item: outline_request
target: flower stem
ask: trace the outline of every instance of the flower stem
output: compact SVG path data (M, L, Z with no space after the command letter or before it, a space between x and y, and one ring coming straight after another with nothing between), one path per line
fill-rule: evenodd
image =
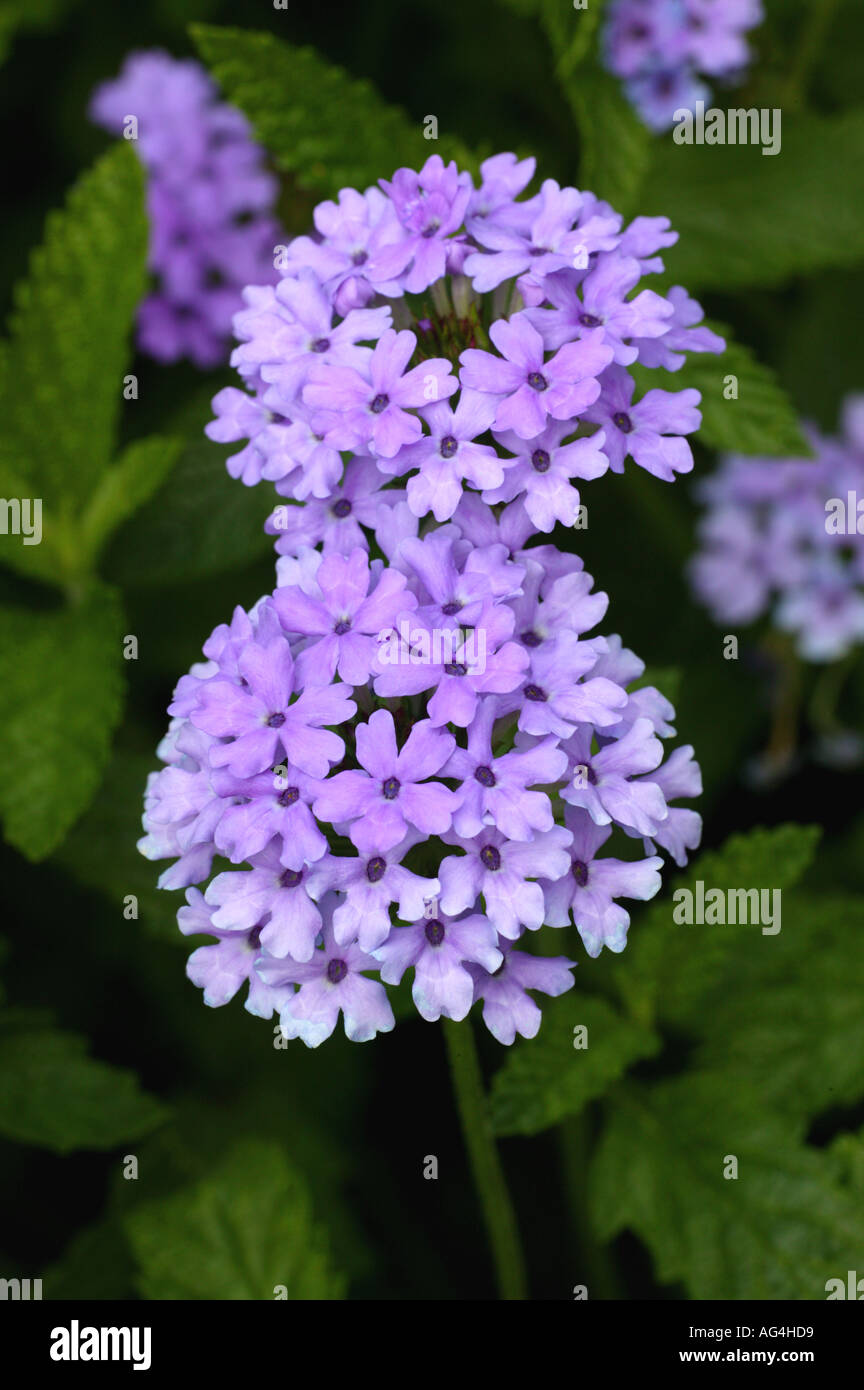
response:
M526 1298L526 1282L523 1257L514 1210L503 1172L490 1121L472 1026L468 1018L459 1024L445 1017L442 1021L453 1085L464 1138L495 1264L499 1295L503 1300L520 1300Z

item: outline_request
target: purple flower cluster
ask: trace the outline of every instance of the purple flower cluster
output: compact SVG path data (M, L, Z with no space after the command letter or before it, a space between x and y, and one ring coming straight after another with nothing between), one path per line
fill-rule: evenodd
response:
M708 507L699 527L700 549L691 562L690 573L695 592L719 623L750 623L769 613L775 626L794 635L799 656L814 662L835 662L864 640L864 395L846 401L840 438L827 438L806 430L816 458L786 461L735 456L725 458L716 474L702 483L698 493Z
M534 162L503 153L483 163L481 187L433 154L418 174L402 168L379 189L347 190L315 210L315 235L290 241L277 285L248 287L233 326L239 343L231 359L248 389L226 388L216 396L208 436L220 442L249 441L228 462L229 471L248 485L270 481L282 497L307 507L278 506L270 524L280 555L293 555L302 543L351 552L383 507L390 513L395 537L430 515L439 523L451 520L466 492L491 505L521 500L536 530L574 524L580 509L579 484L610 470L620 474L627 458L667 482L693 468L688 435L700 427L699 392L652 389L636 400L632 364L679 369L687 352L722 352L723 341L701 324L702 310L680 286L663 295L640 285L645 276L664 270L659 252L678 238L664 217L638 217L627 226L609 204L548 179L533 197L519 198L534 174Z
M609 0L603 34L603 48L608 69L624 81L629 99L648 127L661 132L672 126L676 110L692 110L697 101L709 102L711 94L701 75L730 82L743 73L751 58L745 35L764 18L761 0Z
M160 886L188 891L180 929L217 939L192 953L188 971L209 1004L222 1005L248 981L247 1008L315 1047L343 1020L348 1037L363 1041L394 1026L388 991L410 973L413 1004L423 1019L464 1018L475 1003L501 1043L537 1033L541 1013L530 991L556 996L572 986L572 959L533 954L525 943L540 926L575 926L589 955L623 950L630 918L621 899L649 899L660 887L661 849L682 865L702 833L698 813L675 803L701 794L700 773L689 746L663 756L675 712L618 637L590 636L609 606L578 559L537 535L574 522L581 507L578 484L633 461L668 482L693 467L686 435L699 426L698 392L650 390L637 401L628 367L637 359L676 369L687 351L723 350L682 288L663 297L638 285L675 237L664 218L638 218L629 227L597 198L547 181L536 196L520 200L535 164L502 154L483 164L481 186L436 156L364 193L347 190L315 211L316 235L292 241L279 284L246 289L233 360L247 388L219 392L211 438L248 441L228 466L247 486L271 481L282 498L267 526L277 538L277 589L210 635L202 662L179 681L170 710L173 719L148 786L142 853L171 861ZM617 858L602 852L615 831L615 850L636 840L639 858Z
M216 89L204 69L192 60L177 60L158 50L131 54L117 79L101 84L92 95L90 118L113 134L132 139L148 175L147 203L150 227L149 265L157 285L140 305L137 330L140 349L159 361L170 362L186 357L204 369L225 360L233 316L241 306L241 291L246 284L274 281L274 249L281 235L272 214L278 183L264 168L262 151L253 141L247 121L240 111L217 99Z

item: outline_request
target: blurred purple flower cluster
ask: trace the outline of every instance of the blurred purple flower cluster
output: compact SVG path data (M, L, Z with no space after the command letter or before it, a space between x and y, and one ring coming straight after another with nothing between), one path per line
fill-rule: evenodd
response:
M751 59L746 34L763 20L762 0L611 0L607 8L603 34L603 48L608 69L625 82L627 95L647 126L660 132L671 127L677 110L692 110L698 101L709 103L711 94L702 76L729 82L742 75Z
M224 362L243 286L275 281L274 250L280 239L279 226L272 214L278 190L275 178L264 167L263 156L242 113L218 99L215 86L201 65L156 50L132 53L117 78L99 85L91 99L90 118L113 134L132 140L148 175L147 202L150 230L149 265L157 284L140 305L137 335L141 350L159 361L172 362L185 357L204 369Z
M726 457L715 475L699 484L699 495L707 507L699 528L700 550L691 562L691 578L696 593L718 622L747 624L769 614L775 627L794 635L799 656L816 663L839 660L864 639L864 395L846 401L840 438L828 438L809 428L806 432L816 458L785 461L736 456Z
M658 252L676 239L664 218L638 218L626 228L611 206L551 181L522 201L535 164L504 153L483 163L481 187L437 156L363 193L348 189L315 211L316 234L291 241L278 285L246 289L233 360L247 388L219 392L210 437L248 443L227 465L247 486L270 481L285 500L267 522L278 549L276 590L211 634L204 658L176 687L160 770L149 779L142 853L174 860L159 883L188 891L180 928L217 938L191 955L188 972L210 1005L224 1004L248 981L247 1007L313 1047L332 1034L341 1012L348 1037L362 1041L394 1026L388 990L413 969L412 998L423 1019L464 1018L476 1001L501 1043L537 1033L541 1013L529 990L557 996L571 986L573 961L526 951L526 933L575 924L588 954L623 950L630 918L619 899L650 899L660 887L661 848L682 865L702 833L698 813L672 803L701 794L700 774L689 746L663 756L675 712L619 637L590 636L609 606L578 558L537 536L580 518L580 482L623 470L626 457L668 482L693 467L686 435L699 426L698 392L652 390L634 401L633 361L679 368L686 352L723 350L682 288L662 297L638 283L663 267ZM613 832L639 846L636 860L603 854Z

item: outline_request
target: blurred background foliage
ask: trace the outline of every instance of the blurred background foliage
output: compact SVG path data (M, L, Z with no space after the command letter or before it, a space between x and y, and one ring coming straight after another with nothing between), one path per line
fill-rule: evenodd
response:
M682 239L667 255L668 283L683 282L730 332L730 352L696 381L706 395L695 476L712 468L717 447L780 455L797 447L799 415L832 430L845 392L864 389L864 107L861 102L864 7L856 0L770 0L747 87L727 103L783 107L783 153L768 159L756 148L681 148L644 132L596 60L601 0L578 12L568 0L377 0L342 8L189 0L146 0L120 9L101 0L7 0L0 13L5 233L0 250L0 303L12 315L0 362L0 492L46 497L45 542L27 551L7 536L0 552L0 812L4 821L0 1041L0 1276L43 1277L46 1298L267 1298L282 1284L291 1298L486 1298L495 1290L450 1094L441 1030L414 1017L362 1049L336 1036L318 1052L274 1046L273 1031L235 1005L207 1011L184 976L174 896L155 891L157 870L137 855L142 793L173 685L214 625L273 586L272 546L261 530L269 499L228 479L222 450L202 437L210 396L233 377L132 359L124 346L143 281L145 231L138 164L86 121L89 92L138 47L201 56L254 123L284 181L280 211L289 233L305 230L313 204L347 181L369 182L436 149L471 165L493 150L536 153L540 175L591 187L628 213L669 214ZM864 824L861 769L820 766L805 718L800 752L783 782L760 785L748 771L766 743L780 694L777 667L745 632L738 662L722 659L722 635L690 599L683 575L696 514L688 482L671 489L633 470L590 491L590 529L568 538L611 599L609 623L640 653L677 705L679 737L694 744L705 775L705 848L682 881L784 888L783 932L672 926L670 891L637 913L625 956L588 961L577 941L546 943L579 959L578 989L548 1006L539 1038L505 1053L484 1037L491 1110L519 1214L534 1298L567 1299L576 1283L602 1298L822 1298L825 1280L856 1266L862 1246ZM860 731L864 683L859 665L845 688L842 721ZM740 374L739 401L722 401L723 372ZM739 1156L740 1181L721 1181L723 1155ZM589 1025L589 1051L573 1053L575 1023ZM123 373L138 375L139 399L122 401ZM422 141L425 115L438 116L439 144ZM439 1156L440 1180L422 1180L424 1155ZM138 637L138 661L122 661L123 635ZM127 895L137 895L138 920L123 917Z

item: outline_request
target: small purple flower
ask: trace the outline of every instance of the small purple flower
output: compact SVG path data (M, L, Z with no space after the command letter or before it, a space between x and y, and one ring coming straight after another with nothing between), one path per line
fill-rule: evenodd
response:
M600 676L588 678L597 660L597 650L591 641L581 642L571 631L563 630L554 643L546 643L530 652L530 667L525 684L520 693L519 728L526 733L543 737L550 734L563 739L569 738L579 724L589 724L602 728L616 724L627 701L627 695L616 683Z
M480 695L509 693L521 684L529 655L519 643L507 640L513 631L514 615L504 604L487 603L465 635L456 630L434 628L420 611L412 618L407 635L399 634L393 644L388 643L379 650L374 687L376 695L384 698L421 692L436 687L427 705L428 721L437 726L450 723L466 728L473 719Z
M503 961L494 929L486 918L478 915L453 920L441 913L417 922L412 926L394 927L387 940L373 953L380 964L381 979L397 986L408 968L414 967L412 996L418 1011L425 1020L434 1022L443 1015L458 1021L466 1018L474 998L474 979L465 966L469 961L493 972Z
M289 1039L300 1037L309 1048L315 1048L333 1034L341 1012L346 1036L356 1042L371 1040L377 1033L390 1032L396 1023L384 986L363 973L377 968L377 962L356 944L340 945L335 941L331 924L325 920L321 944L308 962L300 963L264 957L258 961L257 970L264 983L278 989L292 983L300 987L283 1002L280 1014L280 1024L283 1035Z
M278 506L265 525L265 530L278 537L276 549L280 555L295 556L305 547L321 545L324 553L335 551L348 556L356 548L368 548L364 528L374 531L381 524L386 526L390 511L405 498L404 492L394 489L382 491L385 480L371 459L357 458L348 463L340 485L334 486L326 497L307 500L303 506Z
M291 766L283 764L274 769L246 779L237 778L222 770L213 773L213 785L223 800L223 812L213 833L216 850L234 863L240 863L263 851L274 837L278 837L283 847L281 861L285 867L297 868L320 859L327 849L327 841L312 816L311 803L320 782Z
M454 793L440 783L427 780L440 771L455 747L454 737L426 720L415 723L402 749L398 749L393 718L389 711L379 709L356 728L357 758L362 770L345 770L325 779L313 804L317 819L348 825L350 838L361 852L372 852L397 845L412 826L425 835L438 835L449 828L456 799Z
M278 588L273 601L288 635L299 634L311 639L297 659L298 680L303 685L328 683L336 674L351 685L364 685L368 682L377 646L377 635L401 615L416 608L416 598L406 588L405 576L398 571L388 568L379 573L370 594L372 577L366 552L358 548L348 556L330 554L322 559L316 575L317 597L304 592L297 584Z
M343 944L356 940L364 951L372 952L384 942L391 930L390 906L397 903L397 916L403 922L411 922L426 910L426 905L434 901L440 891L439 879L422 877L405 868L401 861L411 848L425 838L416 832L400 840L395 846L379 847L353 858L329 855L314 866L309 875L310 892L316 897L333 889L343 896L333 911L333 926L336 943Z
M489 429L497 411L495 399L486 394L463 389L455 410L443 401L422 408L422 415L431 433L401 449L392 461L382 461L382 471L401 475L416 468L419 472L407 483L407 501L415 515L422 518L431 511L438 522L448 520L453 514L463 494L463 483L467 482L478 489L497 486L503 478L502 464L494 448L474 441Z
M272 641L266 647L250 641L238 661L243 684L237 686L219 677L202 685L199 704L190 717L194 725L217 738L231 740L213 747L211 759L214 766L225 767L237 777L251 777L281 763L290 763L313 777L325 777L330 765L343 757L344 741L322 725L338 725L351 718L357 709L345 685L320 685L296 694L293 662L287 639Z
M263 922L258 935L261 947L273 956L282 957L289 955L296 961L310 960L322 922L321 914L309 895L307 868L287 869L281 861L279 841L275 841L265 851L250 857L251 870L221 873L212 880L204 895L207 906L213 908L212 922L214 927L227 931L249 931Z
M553 308L529 308L525 312L531 323L540 331L547 350L554 350L599 328L603 328L603 339L612 349L616 363L627 365L636 360L637 350L630 340L637 339L654 340L665 333L673 312L673 305L650 289L643 290L633 298L628 297L641 279L642 269L637 260L624 257L617 252L599 255L595 263L579 285L576 275L564 272L548 278L545 286L546 296Z
M530 182L535 172L536 160L532 157L520 160L512 153L503 153L486 159L480 166L482 180L480 188L472 193L467 210L467 218L487 217L498 212L506 212L516 197Z
M649 390L636 404L631 404L635 384L632 377L621 367L611 367L603 375L601 396L585 410L585 418L601 426L605 433L604 449L614 473L623 472L624 460L628 455L642 468L664 481L672 482L677 474L690 472L694 466L690 444L683 436L698 429L701 423L701 413L698 408L701 397L699 390L689 389L674 393L656 389Z
M587 263L587 257L593 252L614 246L620 218L597 219L593 225L576 225L583 207L584 195L571 188L561 189L554 180L545 180L537 197L530 202L533 215L529 228L516 228L497 218L481 217L468 219L468 230L485 250L467 256L463 271L472 278L475 290L484 293L530 270L534 277L544 277L564 268Z
M324 201L317 206L313 214L317 237L296 237L286 248L288 269L310 266L330 291L337 314L346 314L350 309L365 305L376 294L398 298L402 293L400 278L412 255L412 244L398 220L392 203L378 188L368 188L364 194L352 189L341 189L336 202Z
M630 914L615 900L622 897L647 901L660 890L662 860L657 857L631 862L608 857L598 857L598 851L611 835L611 826L597 826L585 811L569 808L564 821L574 837L569 851L572 859L570 872L554 882L544 885L548 925L562 928L574 921L589 957L597 957L604 946L617 953L624 949Z
M186 895L187 905L178 910L178 923L184 935L205 934L217 937L218 943L197 948L187 960L186 974L192 983L202 989L205 1004L211 1007L221 1007L233 999L244 983L249 983L245 1008L255 1016L267 1019L283 1004L287 993L284 988L274 987L262 981L255 969L255 963L261 957L260 926L244 931L215 928L212 922L213 911L197 888L189 888Z
M573 986L572 969L576 964L565 957L538 957L512 948L509 942L501 940L499 944L504 956L503 965L491 974L481 966L470 964L466 966L474 980L474 998L484 1000L483 1019L490 1032L501 1045L511 1046L517 1034L530 1039L537 1035L541 1021L541 1010L525 991L536 990L554 998L566 992Z
M725 352L726 344L724 339L702 324L704 313L700 304L688 295L682 286L673 286L667 291L666 300L672 305L673 313L666 321L665 332L660 336L641 337L637 333L632 340L632 346L637 349L640 363L649 368L662 367L670 371L677 371L685 364L687 351L718 353Z
M450 834L443 837L447 842L461 847L466 853L445 858L439 868L442 911L452 916L475 908L479 895L483 896L486 915L501 935L512 940L518 939L523 928L538 930L544 922L543 891L539 883L531 881L538 878L557 879L569 870L570 862L567 848L572 838L570 831L557 825L528 841L509 841L497 830L489 827L470 840Z
M391 180L379 180L381 187L389 194L399 220L409 235L413 259L408 273L404 278L404 288L410 294L420 293L445 274L447 263L447 240L462 224L472 191L470 175L459 172L454 161L445 165L440 155L431 155L419 172L404 168L398 169Z
M650 774L651 780L660 789L668 803L679 798L692 798L702 794L702 779L700 767L695 761L693 746L686 745L675 749L663 763ZM670 854L680 868L688 863L688 852L698 847L702 832L702 817L694 810L669 805L668 816L650 837Z
M461 355L463 385L497 396L499 403L493 427L497 431L513 430L521 439L530 439L542 433L549 415L558 420L571 420L584 412L601 393L597 377L612 360L612 350L604 344L602 328L595 330L579 342L566 344L549 361L545 360L542 338L523 312L508 320L499 320L488 330L492 341L502 354L501 358L477 349L466 349Z
M536 833L552 829L555 820L547 792L528 790L532 786L546 786L562 781L568 764L567 755L550 738L525 751L511 751L495 758L492 749L492 730L496 714L496 700L488 697L482 701L468 732L468 747L455 749L443 770L443 775L460 779L459 804L454 813L453 828L460 837L469 838L481 834L486 826L496 826L508 839L527 841Z
M304 403L316 411L311 422L327 441L339 449L364 449L388 459L394 457L402 446L415 442L422 434L421 420L409 410L451 395L459 388L450 363L444 358L430 358L405 371L416 346L416 336L408 330L397 332L389 328L378 340L364 374L353 368L321 365L310 369L308 382L302 393Z
M603 451L604 435L601 430L591 437L576 439L562 445L562 440L574 431L572 423L552 421L541 434L529 440L521 439L516 432L497 435L498 442L515 456L512 461L504 459L505 472L500 486L483 491L483 500L491 505L520 497L530 519L539 530L550 533L557 522L570 527L577 520L581 495L571 484L572 478L595 479L608 470L609 460Z
M608 825L614 821L632 834L652 836L669 815L665 799L655 780L637 780L641 774L653 772L662 760L663 751L648 719L638 719L622 737L607 744L594 754L590 751L591 731L577 734L567 745L575 767L574 780L561 793L565 800L586 810L597 825Z

